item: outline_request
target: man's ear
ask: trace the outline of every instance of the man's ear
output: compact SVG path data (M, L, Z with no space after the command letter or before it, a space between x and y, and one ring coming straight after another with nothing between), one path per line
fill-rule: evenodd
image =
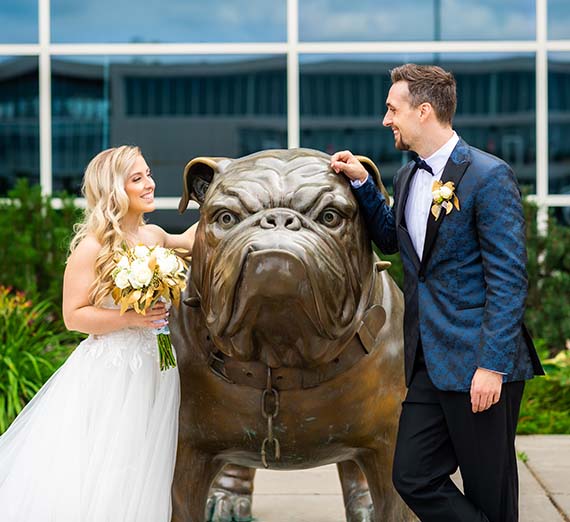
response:
M390 202L390 197L387 191L382 182L380 172L379 170L372 160L365 156L356 155L355 156L365 168L370 176L372 176L372 179L386 199L387 202Z
M219 171L219 163L227 158L209 157L198 157L189 161L185 167L183 174L183 195L179 203L178 209L181 214L185 211L191 199L195 201L200 205L204 202L207 190L214 177Z
M425 102L419 105L420 114L420 117L425 120L433 111L433 108L430 102Z

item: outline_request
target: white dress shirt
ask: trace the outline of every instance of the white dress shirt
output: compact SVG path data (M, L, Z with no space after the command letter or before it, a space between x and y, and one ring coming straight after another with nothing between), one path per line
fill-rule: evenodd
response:
M440 180L446 164L459 139L458 135L453 131L453 136L439 149L427 158L422 158L432 169L433 175L423 169L418 169L413 176L409 186L408 195L406 205L404 210L407 229L414 247L421 262L424 246L428 219L431 209L433 199L432 194L432 185L435 180Z

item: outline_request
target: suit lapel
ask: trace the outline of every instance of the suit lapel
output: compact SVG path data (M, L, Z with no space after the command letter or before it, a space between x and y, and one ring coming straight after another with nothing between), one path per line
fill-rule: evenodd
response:
M400 240L406 251L409 252L410 257L416 268L420 266L420 261L412 242L407 227L403 225L405 224L404 215L405 207L407 203L410 185L413 175L416 171L414 162L411 162L404 167L400 176L401 179L399 189L399 194L397 203L396 220L396 225L401 235Z
M412 162L404 166L402 171L401 176L399 195L397 203L396 224L399 225L404 221L404 212L408 197L410 183L415 170L413 167L416 165Z
M464 141L460 139L453 151L445 167L440 182L445 183L451 180L455 185L456 191L464 174L470 163L470 158L468 146ZM442 211L437 221L435 219L430 210L428 218L424 247L422 255L421 265L422 271L428 262L439 228L446 216L446 212Z

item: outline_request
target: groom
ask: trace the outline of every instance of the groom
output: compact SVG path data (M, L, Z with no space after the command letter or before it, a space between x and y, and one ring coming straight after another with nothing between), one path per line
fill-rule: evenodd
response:
M396 489L422 522L514 522L518 520L518 481L514 440L524 381L543 372L523 320L527 286L524 220L519 189L512 169L503 161L468 145L451 128L456 106L456 84L453 76L439 67L409 64L393 69L383 125L392 128L396 149L414 151L414 159L398 171L394 181L394 204L392 209L356 158L348 150L334 154L330 166L350 179L370 236L384 254L400 251L404 269L405 320L405 369L408 392L402 408L394 465L393 479ZM465 495L460 492L449 477L460 467Z

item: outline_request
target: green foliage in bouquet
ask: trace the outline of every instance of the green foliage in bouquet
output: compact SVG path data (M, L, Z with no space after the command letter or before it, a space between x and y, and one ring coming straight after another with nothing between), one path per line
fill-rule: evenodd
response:
M26 292L32 298L38 296L55 304L58 313L61 308L62 280L69 244L73 231L73 224L80 219L81 211L74 204L72 196L61 195L63 208L57 210L52 207L51 198L42 195L39 186L30 186L26 180L20 180L4 201L0 202L0 270L0 285L10 286Z
M70 347L75 345L81 337L77 334L53 325L54 316L52 303L44 300L32 303L22 291L15 292L8 288L0 286L0 320L2 324L0 331L0 434L4 432L15 417L65 359L69 355Z

